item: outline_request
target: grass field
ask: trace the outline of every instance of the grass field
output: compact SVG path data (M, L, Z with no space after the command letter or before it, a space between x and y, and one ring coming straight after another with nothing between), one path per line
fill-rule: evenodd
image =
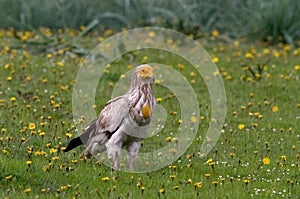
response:
M201 145L210 120L210 98L206 87L200 75L194 76L193 70L185 61L170 58L169 65L184 75L196 92L200 106L199 129L197 137L184 155L170 165L159 170L147 173L130 173L113 170L95 158L84 160L79 159L82 148L66 154L62 152L68 141L77 136L76 125L80 120L74 123L72 113L72 91L77 71L82 58L73 53L69 46L58 45L38 51L39 47L25 42L37 39L38 35L31 33L18 33L22 42L15 39L12 32L1 30L0 35L1 40L0 49L0 130L0 198L50 198L54 197L63 198L246 198L254 197L259 198L297 198L300 194L300 92L300 48L296 48L280 43L276 46L270 46L266 43L249 43L245 41L224 42L217 32L208 34L199 41L212 57L222 74L227 96L227 117L221 135L214 149L204 158L199 158ZM99 112L107 100L111 99L111 94L120 76L130 68L143 62L159 62L157 52L136 51L113 62L99 82L95 110ZM159 132L159 137L153 137L144 141L141 151L146 151L160 147L176 140L176 131L181 117L176 96L155 83L154 90L160 104L167 110L168 116L164 129ZM111 34L107 32L102 35L94 33L79 39L80 44L88 50ZM68 33L71 38L79 34L71 30L67 33L58 33L63 38ZM55 34L47 30L49 37Z

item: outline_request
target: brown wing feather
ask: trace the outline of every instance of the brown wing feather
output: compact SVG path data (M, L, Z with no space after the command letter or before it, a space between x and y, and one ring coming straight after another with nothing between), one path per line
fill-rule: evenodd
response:
M104 140L103 134L107 136L104 136L109 139L114 132L118 129L123 121L124 118L128 115L129 111L129 106L127 98L125 96L121 96L116 98L115 98L106 103L105 107L103 109L100 113L98 118L96 122L96 131L93 131L90 135L86 145L88 146L90 144L96 142L100 143L103 138Z

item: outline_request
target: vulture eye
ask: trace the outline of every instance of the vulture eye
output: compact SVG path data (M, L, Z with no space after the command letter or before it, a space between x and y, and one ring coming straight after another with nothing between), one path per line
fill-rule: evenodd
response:
M152 77L153 73L152 72L152 68L148 67L150 68L146 67L143 67L139 69L139 75L143 78Z

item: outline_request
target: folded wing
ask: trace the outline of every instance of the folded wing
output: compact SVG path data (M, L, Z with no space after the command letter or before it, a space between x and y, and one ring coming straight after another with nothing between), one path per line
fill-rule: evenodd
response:
M84 133L80 136L83 143L86 147L83 155L95 155L106 150L105 144L111 137L121 126L125 118L128 116L130 107L129 106L128 100L125 96L121 96L116 98L109 101L100 113L98 119L94 120Z

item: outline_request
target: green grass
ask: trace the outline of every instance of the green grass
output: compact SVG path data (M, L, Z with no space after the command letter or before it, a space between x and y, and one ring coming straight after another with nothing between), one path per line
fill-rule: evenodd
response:
M82 147L66 154L61 151L61 147L65 146L69 140L66 136L67 131L76 136L71 106L73 85L79 65L80 58L71 56L67 49L54 48L53 52L42 53L36 52L34 47L10 49L6 46L15 46L19 43L7 35L7 31L2 31L0 51L0 72L2 77L0 83L0 197L17 198L32 197L49 198L55 197L64 198L159 198L249 198L256 195L260 198L279 197L297 198L300 194L299 177L300 168L299 133L300 100L299 95L300 71L298 66L300 62L299 49L288 50L287 46L281 45L274 47L266 46L261 43L250 44L241 42L225 43L203 39L207 42L204 46L211 55L220 59L216 64L223 76L227 98L227 116L221 136L213 150L203 159L199 158L199 151L210 120L210 101L207 89L201 77L192 77L189 73L193 70L185 61L166 55L168 64L185 76L191 83L198 96L201 116L197 138L183 155L171 165L156 171L138 174L114 171L96 159L80 160L79 157ZM146 54L149 62L159 62L158 53L150 51L138 51L112 63L108 74L101 77L97 90L96 111L100 111L106 101L110 99L113 88L122 73L126 73L128 64L139 65ZM164 130L159 133L160 137L153 137L145 140L141 151L150 151L169 143L165 138L177 136L169 133L177 131L179 115L178 102L168 89L154 85L155 96L162 98L161 104L167 109L168 117ZM91 49L100 35L93 35L80 39L86 49ZM261 73L257 68L257 64L266 66ZM270 158L270 164L264 164L263 158ZM29 130L29 123L34 123L36 128ZM251 53L254 58L246 58L245 53ZM179 62L185 66L181 71L178 66ZM272 111L276 105L279 111ZM178 115L171 115L175 110ZM16 100L12 101L13 96Z
M5 28L14 27L20 30L34 30L41 26L46 26L52 29L66 29L69 27L79 29L82 24L86 26L97 19L99 23L96 29L102 30L103 27L118 30L118 31L125 27L128 28L150 26L171 28L182 32L186 34L193 34L197 37L199 32L207 32L216 29L223 33L227 33L227 39L249 37L255 40L267 40L272 43L277 43L283 41L291 45L295 45L295 41L299 40L300 15L299 9L300 3L292 0L276 1L263 0L241 1L237 0L213 2L200 0L190 0L186 1L182 0L154 0L150 1L144 0L125 0L127 1L115 0L106 2L94 0L76 0L70 1L64 0L56 1L28 0L12 0L10 1L0 0L0 17L1 21L0 28Z

